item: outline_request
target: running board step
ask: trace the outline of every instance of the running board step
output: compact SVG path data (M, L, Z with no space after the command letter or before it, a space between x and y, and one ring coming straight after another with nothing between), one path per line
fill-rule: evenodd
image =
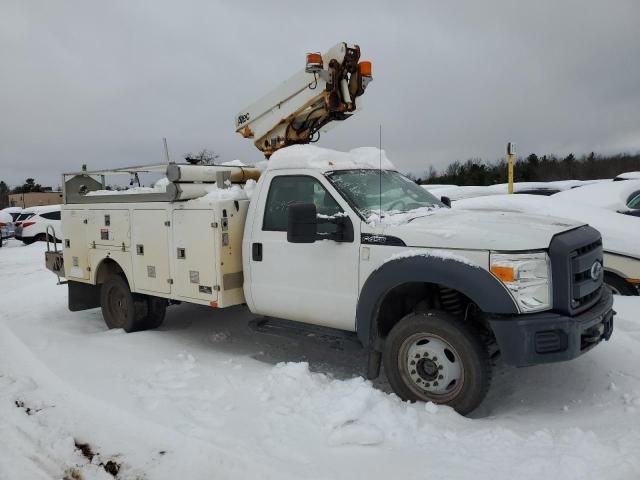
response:
M251 320L248 325L255 332L296 339L316 340L329 345L332 348L340 350L361 350L362 346L355 333L340 330L331 328L308 324L282 319L266 317L261 317Z

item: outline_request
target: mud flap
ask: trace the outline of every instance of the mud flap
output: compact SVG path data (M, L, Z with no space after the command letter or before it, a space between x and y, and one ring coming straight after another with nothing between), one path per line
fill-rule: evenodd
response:
M73 281L68 281L68 306L70 311L80 311L100 307L100 294L101 286L82 283Z

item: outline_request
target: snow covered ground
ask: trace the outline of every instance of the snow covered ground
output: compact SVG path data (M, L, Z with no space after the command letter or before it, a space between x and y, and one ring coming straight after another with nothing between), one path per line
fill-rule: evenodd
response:
M23 246L13 240L0 251L0 480L54 478L118 479L246 479L432 478L437 479L640 479L640 298L616 297L616 327L613 338L575 361L520 370L498 366L490 394L474 419L461 417L450 409L429 404L407 404L360 378L364 356L360 350L322 343L312 338L297 341L251 333L246 324L253 317L243 308L217 311L194 305L173 306L160 330L130 334L106 329L99 310L71 313L66 308L66 287L55 285L55 277L44 269L42 244Z

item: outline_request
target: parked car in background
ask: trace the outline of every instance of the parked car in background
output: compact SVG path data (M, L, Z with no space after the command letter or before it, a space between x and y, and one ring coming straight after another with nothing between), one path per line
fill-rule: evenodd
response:
M47 240L47 226L52 225L55 233L55 237L48 240L60 242L62 237L61 226L61 212L60 205L44 206L32 207L24 209L17 219L16 224L15 238L22 241L26 244L30 244L36 241L43 241Z
M7 213L11 215L14 223L16 223L15 222L22 211L22 207L8 207L1 210L0 211L1 212Z
M617 212L628 208L628 203L640 193L640 179L629 179L624 181L611 181L601 182L561 192L553 196L554 199L564 202L570 202L578 205L591 206L605 209L610 211Z
M9 238L13 236L15 229L12 216L10 214L0 210L0 248L4 245Z
M620 174L613 179L614 181L631 180L640 180L640 171L636 171L632 172L627 172Z
M618 210L618 213L620 213L637 217L640 217L640 190L639 190L632 193L629 197L627 203L626 208Z

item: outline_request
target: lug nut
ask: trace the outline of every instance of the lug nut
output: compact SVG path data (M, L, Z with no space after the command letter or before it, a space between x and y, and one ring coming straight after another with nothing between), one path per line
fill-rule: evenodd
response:
M442 370L443 368L442 364L441 366L440 364L438 367L438 370Z
M437 361L437 357L435 355L432 360L435 361Z
M426 382L428 383L425 383L425 387L430 387L430 383Z
M416 370L412 370L411 373L412 374L416 374Z
M439 379L443 379L443 375L439 375L438 378Z
M412 360L410 363L410 365L415 365L416 364L415 360Z
M415 356L416 359L419 359L420 357L419 353L418 355L417 353Z
M438 382L436 380L433 384L434 386L438 386Z

